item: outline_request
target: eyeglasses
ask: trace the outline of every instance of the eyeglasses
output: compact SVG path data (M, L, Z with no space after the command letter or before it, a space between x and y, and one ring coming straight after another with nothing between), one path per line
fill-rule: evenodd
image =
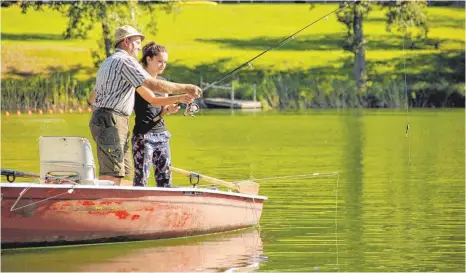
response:
M141 43L140 37L127 37L129 38L125 38L130 42L133 43L134 42L138 42L138 38L139 39L139 43Z

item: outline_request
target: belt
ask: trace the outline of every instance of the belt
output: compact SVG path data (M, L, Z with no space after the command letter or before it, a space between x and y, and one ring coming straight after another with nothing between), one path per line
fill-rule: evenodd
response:
M128 117L128 115L124 114L121 112L110 108L98 107L93 109L94 112L107 112L116 114L122 116Z

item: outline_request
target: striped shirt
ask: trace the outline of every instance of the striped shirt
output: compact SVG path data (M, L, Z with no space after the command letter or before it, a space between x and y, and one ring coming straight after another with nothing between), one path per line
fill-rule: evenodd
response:
M151 77L145 69L139 64L135 58L131 56L125 51L121 49L116 49L115 53L106 59L102 64L97 73L95 88L96 94L95 102L94 106L98 108L108 108L129 116L133 110L135 98L135 91L137 87L141 86L145 79Z

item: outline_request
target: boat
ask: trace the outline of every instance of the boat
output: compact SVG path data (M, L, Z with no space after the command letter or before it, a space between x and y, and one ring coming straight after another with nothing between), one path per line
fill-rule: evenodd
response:
M261 217L264 202L268 197L248 192L248 183L232 183L217 179L212 179L217 185L228 186L239 191L200 187L198 181L209 177L190 172L190 179L192 186L167 188L122 186L114 185L112 181L95 179L95 166L89 141L81 137L40 137L39 142L41 170L37 180L28 182L0 183L1 193L1 244L3 248L26 246L52 245L171 238L207 234L244 228L257 225ZM21 172L7 172L3 173L9 181L15 180L15 176L21 176ZM35 174L26 173L25 177L35 177Z

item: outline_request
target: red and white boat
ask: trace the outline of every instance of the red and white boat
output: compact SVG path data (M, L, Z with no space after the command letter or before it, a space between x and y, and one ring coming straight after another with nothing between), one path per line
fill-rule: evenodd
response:
M26 245L50 245L57 244L169 238L205 234L232 230L257 225L261 217L265 196L197 187L182 187L168 188L116 186L108 181L101 181L85 176L94 173L86 168L95 168L89 143L86 139L77 137L42 137L40 143L41 164L40 183L1 183L1 247L12 247ZM70 172L78 175L77 182L61 184L47 183L47 175ZM68 155L73 154L74 160L66 161L55 155L52 161L43 154L44 146L49 147L52 143L57 154ZM77 149L69 147L81 147Z

